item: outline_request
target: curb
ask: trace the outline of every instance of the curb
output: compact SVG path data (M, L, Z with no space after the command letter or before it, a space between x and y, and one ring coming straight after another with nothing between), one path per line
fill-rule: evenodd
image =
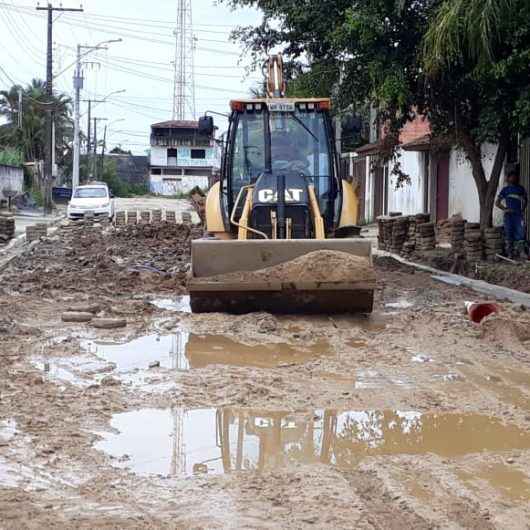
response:
M5 254L9 254L9 251L14 251L13 254L0 261L0 271L2 271L17 257L27 248L33 248L40 241L34 241L28 244L26 241L26 234L21 234L10 242L9 244L0 250L0 257ZM58 225L66 218L60 217L55 219L47 225L49 229L48 235L53 235L58 229Z
M429 266L416 263L405 260L401 256L384 251L375 250L373 255L380 256L389 257L401 263L421 271L431 273L431 277L435 280L452 286L469 288L479 293L496 299L500 301L507 301L524 306L530 310L530 294L525 293L505 287L496 285L480 280L476 280L459 275L446 272Z

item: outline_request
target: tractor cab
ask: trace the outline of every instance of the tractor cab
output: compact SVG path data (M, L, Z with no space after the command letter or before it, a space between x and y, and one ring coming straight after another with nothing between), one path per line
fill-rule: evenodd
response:
M340 182L338 176L332 126L329 111L331 102L327 99L271 99L235 100L231 102L230 125L224 151L221 175L221 196L224 211L232 212L235 206L236 217L240 217L245 203L236 201L242 190L253 187L252 210L249 215L252 226L260 226L262 231L270 238L281 238L275 229L274 217L279 203L284 202L285 216L291 226L288 237L295 239L305 239L314 237L313 224L310 217L311 187L327 230L332 230L337 220Z

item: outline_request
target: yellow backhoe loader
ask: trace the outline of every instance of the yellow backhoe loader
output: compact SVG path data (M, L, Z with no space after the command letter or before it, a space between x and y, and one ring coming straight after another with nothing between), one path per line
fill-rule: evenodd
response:
M192 242L192 277L189 283L192 311L197 312L219 312L244 313L261 310L279 313L305 313L372 312L375 277L352 278L350 273L345 279L310 278L310 273L286 281L264 276L255 280L248 273L279 265L321 251L344 253L362 258L372 272L371 244L359 237L358 216L358 196L352 183L341 179L330 112L331 102L325 98L286 98L282 59L280 55L269 58L267 65L267 98L232 100L227 137L223 144L221 178L209 191L206 202L206 226L208 238ZM213 135L215 129L212 116L204 116L199 121L200 134Z

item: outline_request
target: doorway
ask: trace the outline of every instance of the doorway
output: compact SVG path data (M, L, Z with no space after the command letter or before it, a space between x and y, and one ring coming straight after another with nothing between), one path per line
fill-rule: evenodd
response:
M443 154L438 157L436 167L436 220L439 221L447 219L449 212L449 154Z

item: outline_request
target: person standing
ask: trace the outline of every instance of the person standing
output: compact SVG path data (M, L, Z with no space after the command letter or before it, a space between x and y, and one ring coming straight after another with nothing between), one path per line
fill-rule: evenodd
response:
M525 211L528 205L528 197L527 192L523 186L519 184L519 177L516 171L510 171L506 178L507 185L501 191L496 202L496 206L504 211L504 225L506 248L506 253L509 258L527 257L526 252L526 238L524 216Z

